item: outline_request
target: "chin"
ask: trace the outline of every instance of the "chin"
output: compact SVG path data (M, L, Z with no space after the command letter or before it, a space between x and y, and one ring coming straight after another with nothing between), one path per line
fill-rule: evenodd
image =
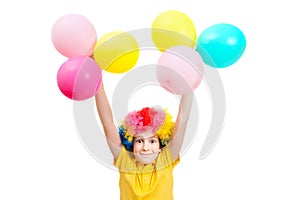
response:
M158 155L158 151L157 153L145 154L141 154L139 153L135 154L135 157L138 162L144 164L149 164L154 163Z

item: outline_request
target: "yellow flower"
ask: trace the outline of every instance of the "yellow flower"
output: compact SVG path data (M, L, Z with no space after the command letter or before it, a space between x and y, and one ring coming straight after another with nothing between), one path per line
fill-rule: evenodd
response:
M128 142L132 142L133 138L133 136L128 132L126 132L124 136L128 141Z
M166 144L170 139L170 137L172 133L174 125L174 122L172 121L172 117L170 113L167 112L167 110L165 110L166 116L165 121L162 127L158 130L156 134L157 134L158 138L159 137L163 144Z

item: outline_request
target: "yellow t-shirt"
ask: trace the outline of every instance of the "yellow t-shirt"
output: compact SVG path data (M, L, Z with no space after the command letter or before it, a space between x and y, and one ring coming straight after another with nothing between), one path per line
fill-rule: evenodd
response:
M119 169L120 175L119 185L120 189L120 200L173 200L173 169L176 164L180 161L179 156L177 160L173 159L172 155L167 146L162 149L163 150L159 154L154 164L141 165L137 165L133 155L131 152L126 151L124 147L122 149L119 155L114 164Z

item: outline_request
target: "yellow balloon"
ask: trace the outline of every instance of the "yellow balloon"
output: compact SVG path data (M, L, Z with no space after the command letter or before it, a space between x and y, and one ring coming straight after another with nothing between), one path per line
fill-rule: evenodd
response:
M133 68L137 61L139 56L139 49L138 44L134 37L128 33L119 31L111 32L103 36L98 40L94 49L94 58L98 65L104 70L113 73L123 73Z
M196 30L193 21L185 14L181 12L173 10L169 10L158 15L155 19L152 24L152 39L154 43L159 50L164 51L169 48L173 46L181 45L188 46L194 49L196 42Z

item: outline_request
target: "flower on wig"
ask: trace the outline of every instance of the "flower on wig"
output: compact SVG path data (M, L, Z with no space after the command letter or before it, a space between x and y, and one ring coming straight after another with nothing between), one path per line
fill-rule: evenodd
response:
M128 151L132 151L133 147L133 137L137 136L140 133L147 131L149 131L157 135L160 141L161 146L165 146L169 141L173 130L174 125L171 114L165 109L164 110L160 108L156 107L146 107L138 111L129 112L126 116L123 122L119 127L119 132L121 139L122 143Z

